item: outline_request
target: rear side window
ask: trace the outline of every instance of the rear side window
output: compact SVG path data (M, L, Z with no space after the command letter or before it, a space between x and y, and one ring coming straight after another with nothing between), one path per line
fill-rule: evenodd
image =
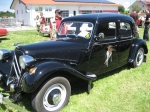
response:
M119 33L121 37L122 38L127 37L131 37L132 35L131 25L129 23L125 22L120 22L120 28Z
M115 39L116 37L116 23L114 22L102 22L104 23L100 23L97 30L97 35L100 35L98 34L103 33L104 34L104 38L102 39Z

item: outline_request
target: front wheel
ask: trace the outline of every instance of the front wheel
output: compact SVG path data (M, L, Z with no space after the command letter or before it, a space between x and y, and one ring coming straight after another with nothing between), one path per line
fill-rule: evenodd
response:
M136 54L135 59L133 63L133 66L134 68L139 66L142 65L144 58L144 49L143 48L139 48Z
M66 105L67 105L68 102L70 97L71 91L71 87L69 82L66 78L62 77L54 77L56 78L52 78L52 79L47 81L38 91L33 94L32 103L33 108L38 112L56 112L60 110Z

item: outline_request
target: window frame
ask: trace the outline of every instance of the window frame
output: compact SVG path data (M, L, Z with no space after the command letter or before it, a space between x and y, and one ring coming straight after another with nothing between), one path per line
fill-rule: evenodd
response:
M37 7L35 7L35 11L38 12L39 10L39 8Z
M61 16L64 18L69 17L69 10L62 10L62 12Z
M126 39L134 37L133 36L133 28L130 22L126 21L121 21L118 23L119 28L118 32L119 30L118 34L119 32L119 38L122 39ZM127 31L127 29L123 30L124 29L120 29L120 24L123 22L126 24L130 25L130 30L129 28L131 35L127 36L122 36L120 33L121 30L126 31ZM128 34L128 32L125 33Z
M103 33L104 34L104 38L100 38L100 40L99 41L106 41L106 40L116 40L117 39L117 22L116 21L103 21L99 23L96 32L97 37L99 33ZM112 22L115 23L115 28L114 29L115 31L114 31L115 35L112 36L106 36L105 34L106 34L106 32L105 33L103 32L103 29L102 32L101 32L101 30L99 30L99 25L102 25L102 24L105 25L106 22L108 24L108 29L107 30L109 30L109 29L112 30L112 28L109 28L109 23L110 23ZM114 37L114 38L110 38L110 37ZM105 38L105 36L107 37ZM98 32L100 32L98 33ZM98 30L99 30L99 31ZM108 38L109 37L109 38Z
M46 12L51 12L52 10L52 8L50 7L45 7L44 10Z

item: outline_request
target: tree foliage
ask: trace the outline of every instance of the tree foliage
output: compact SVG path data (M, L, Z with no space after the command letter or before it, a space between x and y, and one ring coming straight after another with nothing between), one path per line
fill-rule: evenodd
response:
M0 11L0 17L3 17L1 18L6 17L15 17L15 13L7 11L6 12Z
M118 9L119 12L124 13L125 10L124 6L119 6Z
M138 11L138 12L142 10L142 8L137 4L136 4L132 6L132 11Z

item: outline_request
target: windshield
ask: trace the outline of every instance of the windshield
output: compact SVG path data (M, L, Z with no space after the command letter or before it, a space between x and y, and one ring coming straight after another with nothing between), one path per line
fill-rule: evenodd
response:
M70 34L70 36L73 35L84 38L89 39L91 36L93 28L93 24L89 22L66 22L62 23L62 24L58 32L59 35L69 36Z

